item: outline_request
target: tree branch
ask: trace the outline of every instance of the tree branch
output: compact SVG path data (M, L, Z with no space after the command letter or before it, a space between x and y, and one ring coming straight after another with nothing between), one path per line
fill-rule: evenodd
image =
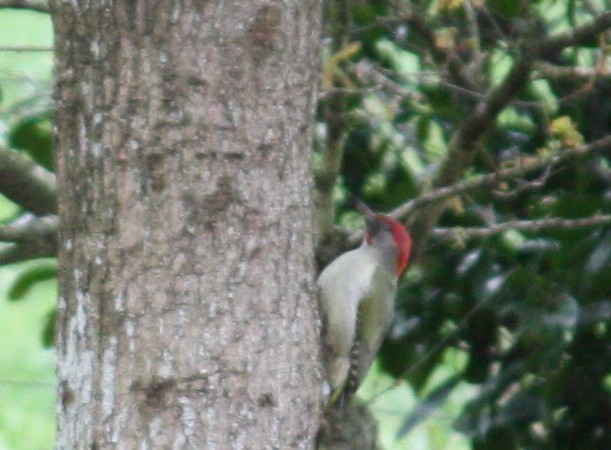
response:
M417 209L441 200L478 189L495 185L500 181L523 176L534 171L547 169L573 158L588 155L599 151L611 149L611 134L603 138L581 146L567 149L554 155L530 161L526 164L519 164L514 167L496 172L478 176L472 179L458 182L448 186L444 186L429 192L409 201L390 212L390 216L398 220L403 221ZM350 235L347 240L348 244L353 245L359 242L363 237L362 231L356 231Z
M611 11L606 11L587 24L571 29L567 32L550 37L542 41L539 45L535 46L534 52L536 56L546 58L553 56L568 47L585 44L593 40L597 36L611 27Z
M50 9L47 0L0 0L0 9L4 8L21 9L29 10L39 12L45 13L49 13Z
M32 380L11 379L7 378L0 378L0 385L9 386L17 386L29 388L32 387L38 387L51 389L55 387L56 383L53 381L44 381L32 379Z
M554 166L569 159L590 154L603 150L607 150L611 149L611 134L603 138L581 146L567 149L565 151L543 158L529 161L527 164L520 165L493 173L479 176L473 179L459 182L430 191L408 202L392 211L390 215L399 220L403 220L407 217L416 209L437 201L480 188L491 186L501 181L512 178L520 177L532 172Z
M0 46L0 52L53 52L55 48L47 46Z
M365 83L372 84L398 96L403 99L410 99L418 101L422 101L423 97L420 93L408 89L402 86L398 83L394 81L384 73L380 68L375 66L369 61L362 60L358 62L355 68L356 76Z
M453 135L449 145L448 153L439 170L432 182L432 189L439 188L453 184L461 177L465 167L473 156L478 143L484 135L492 126L501 110L507 105L529 80L533 65L533 59L529 56L523 55L516 61L506 77L499 85L487 94L484 100L480 101L473 114L468 117L459 127ZM410 226L414 244L412 251L415 259L419 257L430 232L437 222L439 217L445 208L444 201L430 202L420 213Z
M540 74L542 78L557 80L573 81L578 80L582 82L587 82L596 78L611 78L611 70L603 65L600 67L587 67L561 66L541 61L536 64L536 69Z
M54 243L49 241L38 241L36 242L30 242L13 244L4 249L0 250L0 265L6 265L25 261L35 259L47 257L55 257L57 254L57 242Z
M59 221L57 216L46 216L41 218L31 218L26 222L19 220L13 223L5 225L0 225L0 241L20 243L50 240L56 242Z
M445 198L473 189L493 184L502 179L519 176L532 171L556 164L562 160L608 147L610 142L609 136L595 142L531 164L483 176L475 180L458 182L484 135L494 126L498 114L511 102L529 81L538 57L547 57L569 46L586 43L611 26L611 12L606 12L587 24L565 33L543 39L536 45L522 48L522 54L517 58L504 80L490 90L478 103L473 112L455 131L449 145L448 154L431 183L430 192L426 193L394 211L392 215L402 218L418 207L422 209L410 226L414 241L413 255L417 258L425 244L427 238L445 207ZM469 90L471 84L460 61L452 58L451 51L437 46L434 33L425 18L410 11L403 17L425 40L438 61L447 62L452 77L460 87L466 86ZM354 244L362 238L362 233L358 232L350 235L347 244Z
M23 154L0 147L0 192L10 200L39 216L57 213L55 175L37 164Z
M432 54L435 61L439 64L447 64L449 74L454 82L460 86L470 91L476 90L472 79L467 72L462 62L455 52L447 49L438 45L437 38L435 32L429 25L425 17L411 10L403 14L404 19L425 41Z
M463 3L463 7L467 21L467 26L470 36L470 43L472 50L472 61L479 64L483 57L481 50L481 42L479 26L475 9L471 0L465 0Z
M314 214L316 226L317 247L323 246L332 238L333 224L335 217L335 206L333 194L340 172L344 145L346 124L344 119L345 97L343 93L337 91L326 95L323 112L327 126L325 141L321 150L321 164L315 171L314 176L315 191L314 200ZM330 0L328 7L329 11L327 23L331 37L331 51L336 55L346 47L349 24L349 15L346 0ZM332 86L327 86L330 88L335 87L335 80L331 77Z
M22 217L13 223L5 225L0 225L0 241L11 242L14 244L8 246L4 246L0 252L0 265L5 265L38 258L47 257L53 257L57 255L58 245L58 230L59 220L57 216L48 216L41 218L37 218L34 216L29 216L24 221Z
M574 29L562 34L544 39L537 45L527 48L522 48L522 53L518 58L503 81L489 92L484 100L477 105L473 114L464 121L452 137L449 146L448 154L432 182L432 189L439 188L453 184L461 177L465 167L472 157L477 145L485 134L493 125L498 115L514 98L529 80L537 57L548 57L570 46L586 43L600 33L611 27L611 11L602 14L586 25ZM418 216L410 226L414 241L413 254L416 259L424 247L428 235L435 225L445 206L444 201L439 201L430 204L423 208Z
M465 227L437 228L433 230L431 234L436 237L446 238L461 239L475 237L485 238L500 234L509 230L516 230L528 232L536 232L545 229L559 229L564 230L591 227L611 224L611 215L598 214L590 217L574 219L551 218L532 220L510 220L510 221L485 227Z

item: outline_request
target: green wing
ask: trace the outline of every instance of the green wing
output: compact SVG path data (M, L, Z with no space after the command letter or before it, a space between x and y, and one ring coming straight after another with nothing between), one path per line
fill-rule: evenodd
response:
M385 269L381 268L375 272L371 292L363 300L359 306L357 318L357 335L351 353L351 364L345 391L348 396L354 394L370 368L391 324L394 310L394 299L396 291L396 276ZM389 299L387 293L391 294Z

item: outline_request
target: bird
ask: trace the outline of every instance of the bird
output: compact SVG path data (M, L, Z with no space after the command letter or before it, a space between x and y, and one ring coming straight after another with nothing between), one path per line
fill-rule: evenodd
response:
M405 226L397 220L387 215L375 213L362 201L354 199L356 209L363 215L365 222L364 239L359 247L342 254L330 263L321 273L317 281L322 322L322 340L324 363L330 388L328 406L345 405L357 390L372 364L391 325L394 309L398 281L408 265L412 244L411 236Z

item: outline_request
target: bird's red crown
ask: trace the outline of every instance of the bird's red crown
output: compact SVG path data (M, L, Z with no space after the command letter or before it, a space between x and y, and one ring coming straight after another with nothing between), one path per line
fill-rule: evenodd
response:
M398 249L397 260L397 267L396 272L397 276L401 275L407 266L411 252L412 244L412 239L405 226L398 221L388 216L380 214L376 214L377 218L389 225Z

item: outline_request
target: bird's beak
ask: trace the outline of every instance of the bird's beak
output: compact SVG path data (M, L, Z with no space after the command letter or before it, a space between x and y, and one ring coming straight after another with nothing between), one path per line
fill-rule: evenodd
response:
M365 232L364 243L371 244L371 237L373 233L373 229L375 226L377 216L366 204L359 199L353 196L352 200L355 207L364 217L366 227Z
M354 197L353 201L354 201L355 208L366 218L374 216L375 214L366 204L359 199Z

